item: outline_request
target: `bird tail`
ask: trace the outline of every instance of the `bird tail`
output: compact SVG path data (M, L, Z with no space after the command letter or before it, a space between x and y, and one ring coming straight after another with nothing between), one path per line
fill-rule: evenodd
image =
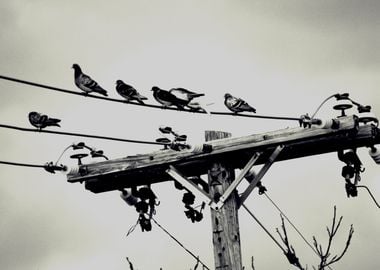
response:
M251 106L249 111L255 113L256 113L256 109L252 107Z
M201 93L197 94L199 93L193 93L195 94L191 94L191 98L194 98L203 96L206 94Z
M55 126L60 127L60 125L58 123L62 121L59 119L53 118L49 118L46 124L49 126Z
M144 100L148 100L148 98L140 94L139 93L137 97L139 98L137 99Z
M101 94L105 96L108 96L107 91L100 87L98 87L93 90L93 91Z

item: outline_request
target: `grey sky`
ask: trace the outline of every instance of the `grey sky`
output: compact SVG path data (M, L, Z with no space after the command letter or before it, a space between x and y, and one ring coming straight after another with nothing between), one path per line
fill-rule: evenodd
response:
M298 116L306 112L312 113L323 99L336 92L349 92L355 100L372 105L374 114L380 115L380 101L378 97L380 62L380 1L245 1L50 1L2 0L0 4L0 74L74 90L72 64L77 63L116 99L115 82L119 78L133 85L155 105L150 90L153 85L168 88L179 86L205 93L203 100L210 110L224 110L223 96L227 91L245 99L256 108L259 114ZM93 194L85 190L83 185L67 183L64 175L50 175L41 170L0 165L0 269L57 269L129 269L125 257L129 257L138 269L190 269L195 261L156 227L149 233L142 233L138 227L127 239L125 235L138 218L135 210L127 207L116 192ZM378 211L366 193L361 191L358 198L346 199L341 172L342 163L332 154L276 163L264 179L270 195L302 230L311 242L313 234L325 244L326 240L325 226L329 224L335 204L344 219L335 246L337 253L343 247L351 222L356 228L348 255L332 269L375 269L380 265L379 250L380 218ZM168 112L69 96L0 80L0 123L28 126L27 113L33 109L62 119L62 130L154 141L158 136L157 127L162 123L188 135L191 143L202 142L205 129L225 130L239 136L296 126L293 122L257 120ZM183 214L182 194L169 182L153 187L161 201L156 218L208 264L213 265L211 230L208 209L201 224L192 224ZM37 163L55 160L67 145L81 140L74 138L24 133L1 129L0 133L1 151L0 160ZM255 257L256 269L291 269L281 252L243 210L240 219L244 266L249 267L251 254ZM254 193L246 203L273 233L280 224L280 216L268 201ZM91 140L85 142L103 150L112 158L153 151L158 147ZM369 157L366 149L359 149L359 154L366 168L362 181L380 198L379 169ZM289 227L289 233L303 264L316 265L316 257ZM328 118L336 116L330 101L319 113L319 117ZM61 162L71 162L66 154Z

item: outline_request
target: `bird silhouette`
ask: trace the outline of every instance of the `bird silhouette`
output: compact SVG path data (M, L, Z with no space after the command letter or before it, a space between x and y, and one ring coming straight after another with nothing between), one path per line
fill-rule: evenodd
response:
M103 89L100 85L89 76L83 73L79 65L77 64L73 64L72 68L74 69L74 81L76 86L87 94L93 92L94 92L107 96L107 91Z
M175 106L179 109L183 110L185 105L189 102L188 101L177 98L175 95L166 90L160 89L159 87L155 86L153 87L152 87L151 91L153 91L153 97L160 103L165 107Z
M118 93L120 95L128 101L135 100L141 104L144 104L143 100L147 100L148 99L144 96L140 95L136 89L130 85L129 85L125 83L121 80L117 80L116 83L116 90Z
M247 111L247 112L251 112L256 113L256 109L250 106L247 102L242 99L235 97L228 93L227 92L224 96L225 100L224 101L225 106L231 111L235 113Z
M51 118L46 115L41 114L37 112L33 111L34 112L30 112L28 116L29 120L29 121L32 125L40 130L49 126L55 126L60 127L60 125L58 123L62 121L60 119L52 118Z

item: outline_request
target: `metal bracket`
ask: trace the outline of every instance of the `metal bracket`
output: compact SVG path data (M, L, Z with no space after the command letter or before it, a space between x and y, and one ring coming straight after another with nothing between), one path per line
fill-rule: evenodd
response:
M262 153L263 152L255 152L254 154L248 162L240 173L238 177L232 182L222 196L219 198L218 202L212 202L210 206L212 209L216 210L221 208L229 197L244 178L249 171L253 166Z
M198 186L192 181L188 179L179 172L174 166L170 165L169 164L169 169L166 170L166 174L167 173L173 178L185 187L185 188L194 193L201 193L205 198L206 199L208 204L212 203L211 202L211 198L209 194Z
M242 205L256 186L258 182L262 179L265 174L269 169L275 161L278 156L284 148L286 146L280 145L273 151L267 162L261 169L256 176L249 185L240 198L240 205Z

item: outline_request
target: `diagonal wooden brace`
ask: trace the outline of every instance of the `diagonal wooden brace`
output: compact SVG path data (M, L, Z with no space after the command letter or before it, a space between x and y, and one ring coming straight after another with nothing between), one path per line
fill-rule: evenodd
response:
M256 176L249 185L240 198L240 205L242 205L256 186L258 182L262 179L265 174L269 169L275 161L278 156L284 148L284 146L283 145L279 145L273 152L269 158L267 162L261 169Z
M166 170L166 174L167 173L173 178L186 188L188 190L194 193L201 193L205 198L208 204L212 203L211 202L211 198L210 196L207 192L202 189L192 181L188 179L179 172L174 166L170 165L169 164L169 169Z
M216 210L221 208L229 197L235 190L236 188L241 182L255 163L262 153L260 152L255 152L254 154L248 162L240 173L238 177L232 182L224 193L219 199L218 202L212 202L210 206L212 209Z

